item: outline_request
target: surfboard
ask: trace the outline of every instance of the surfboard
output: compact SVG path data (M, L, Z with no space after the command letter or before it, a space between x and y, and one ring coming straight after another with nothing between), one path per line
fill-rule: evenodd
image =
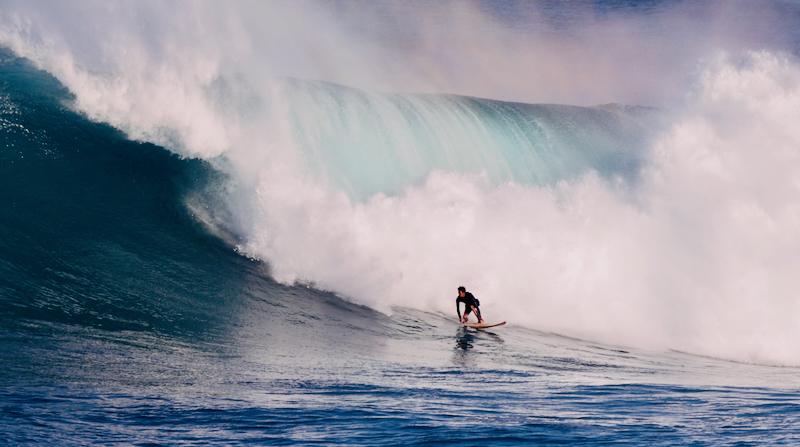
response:
M472 328L479 329L483 329L498 326L504 325L507 323L504 321L500 323L461 323L464 325Z

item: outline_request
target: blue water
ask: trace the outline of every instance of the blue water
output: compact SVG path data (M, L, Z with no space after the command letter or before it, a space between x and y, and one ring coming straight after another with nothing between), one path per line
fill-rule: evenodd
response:
M443 312L395 306L390 315L302 281L290 285L274 280L269 260L243 255L235 246L246 238L234 226L210 226L207 217L228 223L225 209L213 209L225 196L231 177L217 159L183 157L164 147L141 141L75 110L74 95L57 78L9 50L0 52L0 442L4 445L430 445L797 445L800 441L800 368L750 364L663 349L649 350L572 338L515 323L489 330L467 329ZM660 110L613 105L589 107L521 104L457 96L369 94L348 87L292 79L294 99L321 103L315 114L327 117L323 123L300 112L292 116L295 135L310 167L357 202L378 193L392 195L437 169L486 174L490 187L511 182L547 187L593 170L603 179L635 185L649 154L645 129L659 124ZM460 123L451 146L438 142L442 124L424 120L434 114L444 123ZM612 11L626 2L600 2ZM347 107L361 108L358 113L336 115ZM505 17L515 10L497 7L494 12ZM364 156L366 142L381 149ZM456 294L441 297L451 307ZM508 144L519 151L499 153ZM313 142L329 141L324 151Z

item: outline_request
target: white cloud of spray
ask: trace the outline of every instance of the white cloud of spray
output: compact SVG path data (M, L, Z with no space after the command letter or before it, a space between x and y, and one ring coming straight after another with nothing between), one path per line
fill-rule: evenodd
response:
M3 44L55 75L75 94L75 107L93 119L107 122L128 133L132 138L150 141L187 153L208 156L219 154L231 146L230 135L237 126L214 108L206 92L220 73L226 51L239 51L237 37L228 32L236 26L219 26L223 42L216 41L208 16L219 13L220 23L230 22L221 11L193 8L191 3L173 5L148 1L148 9L129 2L64 2L57 5L32 2L8 2L2 10L0 36Z
M786 58L766 53L752 53L738 59L721 56L706 67L695 95L668 131L656 141L654 159L645 172L634 204L613 185L592 174L548 189L511 184L491 188L482 178L442 172L432 173L424 185L409 188L395 197L379 195L364 203L353 204L345 195L288 173L271 172L259 179L255 224L246 251L271 260L275 277L287 283L305 279L381 310L398 305L453 313L451 295L456 285L465 284L483 299L485 315L536 328L619 344L675 349L744 361L798 364L800 351L791 341L800 335L798 300L800 257L800 134L795 126L800 116L800 66Z
M77 98L86 102L97 96L96 104L86 104L86 110L98 107L111 116L116 108L142 108L141 117L153 115L153 121L176 120L170 112L144 111L143 97L158 105L202 109L191 93L208 84L214 76L235 73L245 76L252 85L261 86L269 76L288 76L322 80L376 90L460 94L519 102L588 105L617 102L656 106L683 92L686 75L709 51L797 47L796 9L777 1L755 5L747 1L657 2L652 7L617 8L590 1L411 2L291 1L251 2L183 1L168 2L80 1L47 2L6 0L0 4L0 30L2 42L38 62L77 91L82 82L67 78L72 65L96 74L104 73L115 79L116 86L87 85ZM199 116L192 132L201 133L209 121ZM185 116L175 126L188 126ZM185 91L182 97L168 91ZM205 139L214 138L207 129Z
M800 68L795 61L766 53L754 53L740 59L722 57L713 62L701 78L699 96L686 113L656 147L655 166L649 174L651 182L646 192L652 215L658 224L653 237L662 242L656 246L665 255L659 266L660 277L664 284L661 300L687 309L683 319L692 331L680 326L676 330L690 350L720 355L743 355L745 359L776 360L798 363L798 355L792 343L798 321L797 276L799 245L800 179L800 133L796 126L800 113ZM695 330L704 336L691 338Z
M614 343L685 351L746 361L800 364L798 312L798 176L800 69L794 61L767 52L715 58L700 70L694 96L687 100L669 131L659 138L633 204L612 185L592 174L547 189L511 184L492 187L479 176L434 171L423 185L410 186L394 197L379 195L355 204L342 192L328 189L304 171L287 123L279 119L290 106L274 94L271 75L291 75L380 89L460 93L523 101L589 104L613 101L662 103L683 93L687 70L711 49L746 47L765 40L758 32L735 34L729 23L755 10L706 7L699 16L715 18L701 29L692 25L693 10L665 8L641 21L624 17L600 18L592 8L577 9L578 27L559 28L545 9L519 12L535 29L518 29L476 5L457 2L436 6L382 4L363 12L350 3L237 3L234 8L212 2L166 3L58 3L5 2L1 11L0 41L57 76L76 96L75 106L95 119L109 122L137 138L160 143L188 155L211 158L224 154L238 183L229 205L247 241L243 249L268 261L281 282L308 281L384 311L397 304L452 313L454 287L465 284L482 299L486 314L539 329ZM765 29L778 19L759 9ZM654 24L671 29L650 35Z

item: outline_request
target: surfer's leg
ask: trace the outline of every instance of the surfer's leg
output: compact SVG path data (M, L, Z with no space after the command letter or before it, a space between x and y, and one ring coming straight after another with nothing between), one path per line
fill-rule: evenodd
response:
M482 319L480 311L478 307L474 307L473 305L473 308L475 312L475 314L479 321L479 323L483 323L483 319Z

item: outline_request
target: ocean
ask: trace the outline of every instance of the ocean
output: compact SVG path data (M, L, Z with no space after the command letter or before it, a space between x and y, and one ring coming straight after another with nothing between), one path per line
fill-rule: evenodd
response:
M1 2L0 9L0 442L4 445L657 445L794 445L800 441L800 274L800 5L790 1L591 1L357 2L332 0L287 2ZM453 306L460 285L479 297L484 320L508 324L480 331L460 325Z

